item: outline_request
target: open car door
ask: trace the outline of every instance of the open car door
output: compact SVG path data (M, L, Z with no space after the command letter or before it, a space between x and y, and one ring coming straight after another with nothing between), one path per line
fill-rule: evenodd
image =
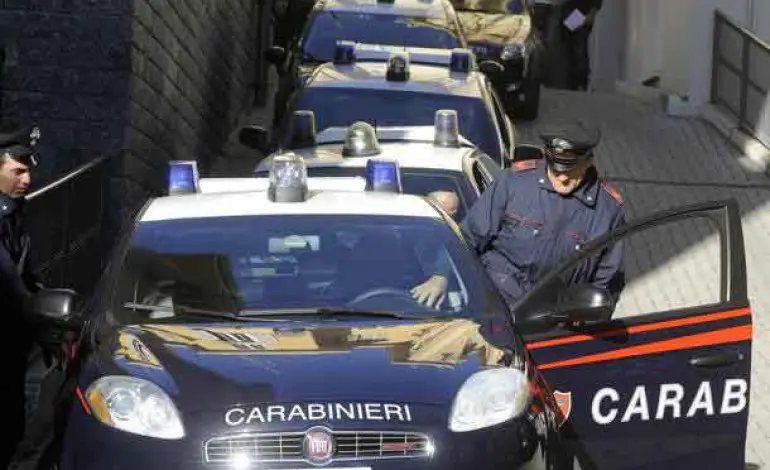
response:
M744 470L751 369L752 318L747 293L746 265L740 213L736 200L706 203L661 212L632 222L588 244L545 276L512 310L533 359L551 387L565 418L562 429L581 469L697 469ZM618 243L623 243L626 279L625 288L619 298L598 287L571 284L568 278ZM682 238L693 221L713 227L714 233L683 249ZM711 298L694 299L697 292ZM701 252L709 244L714 253ZM673 251L666 250L668 244L677 245ZM713 261L714 270L705 266ZM679 302L670 301L679 294ZM703 288L713 278L713 285Z

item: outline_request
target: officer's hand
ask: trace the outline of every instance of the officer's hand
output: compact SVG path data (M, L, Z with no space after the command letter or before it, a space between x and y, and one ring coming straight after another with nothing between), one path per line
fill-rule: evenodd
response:
M437 275L433 275L425 282L415 287L410 291L414 299L418 302L432 308L437 308L443 301L447 285L447 280L445 277Z

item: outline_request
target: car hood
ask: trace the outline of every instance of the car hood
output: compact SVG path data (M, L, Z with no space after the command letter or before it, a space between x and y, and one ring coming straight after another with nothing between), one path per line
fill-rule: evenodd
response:
M464 30L469 46L483 46L501 48L506 44L519 42L523 43L529 35L532 27L530 17L525 15L515 15L499 13L491 13L472 11L459 11L458 16Z
M469 376L483 368L514 364L521 360L521 351L514 352L515 339L508 323L500 320L444 319L440 320L359 322L325 321L313 323L299 322L266 322L194 324L158 324L122 328L115 331L108 347L101 348L99 363L109 365L98 372L126 374L147 379L162 387L184 412L252 405L274 403L403 403L446 406L450 404L458 389Z

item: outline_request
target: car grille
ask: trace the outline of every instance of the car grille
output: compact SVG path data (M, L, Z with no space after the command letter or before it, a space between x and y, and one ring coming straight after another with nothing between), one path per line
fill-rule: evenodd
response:
M237 458L247 457L251 462L280 462L303 461L303 440L305 435L302 431L291 433L268 433L237 435L213 438L206 442L204 446L205 461L212 464L228 463ZM407 432L346 431L342 432L334 432L335 450L332 460L349 460L399 458L412 458L428 456L431 451L430 438L424 434Z

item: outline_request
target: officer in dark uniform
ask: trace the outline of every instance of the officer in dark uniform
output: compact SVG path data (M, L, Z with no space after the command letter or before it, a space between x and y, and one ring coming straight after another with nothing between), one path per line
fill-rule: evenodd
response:
M594 149L600 138L599 131L576 125L542 134L545 160L529 160L516 162L510 171L502 173L473 206L461 226L464 236L479 255L489 275L511 306L536 283L539 275L549 270L588 241L625 223L623 200L617 190L601 180L593 163ZM583 270L569 282L580 283L587 282L608 289L617 298L625 283L623 269L623 243L617 242L599 259L592 260L592 265Z
M14 339L2 341L0 355L4 360L4 389L10 399L4 406L4 426L11 436L0 443L0 468L6 468L16 445L23 435L25 418L25 378L28 358L32 348L35 334L32 329L29 305L33 293L41 288L30 267L30 239L24 227L24 210L25 196L31 184L31 169L37 165L36 145L40 135L38 128L26 128L19 131L7 134L0 134L0 312L5 332Z
M604 0L567 0L562 6L561 12L562 16L562 22L561 29L566 57L567 73L567 89L586 91L589 85L590 73L589 41L596 16L601 8ZM585 17L584 23L579 27L573 30L569 29L563 23L576 9Z
M601 180L593 163L594 149L600 138L599 131L575 124L543 134L545 160L527 160L516 162L510 171L503 172L473 205L461 226L465 238L479 256L490 277L510 307L534 286L539 277L587 242L625 223L623 200L617 190ZM575 283L590 283L608 290L617 298L625 285L622 242L617 242L600 258L594 259L568 281ZM413 289L413 298L431 307L442 298L446 287L446 277L439 268L437 273Z

